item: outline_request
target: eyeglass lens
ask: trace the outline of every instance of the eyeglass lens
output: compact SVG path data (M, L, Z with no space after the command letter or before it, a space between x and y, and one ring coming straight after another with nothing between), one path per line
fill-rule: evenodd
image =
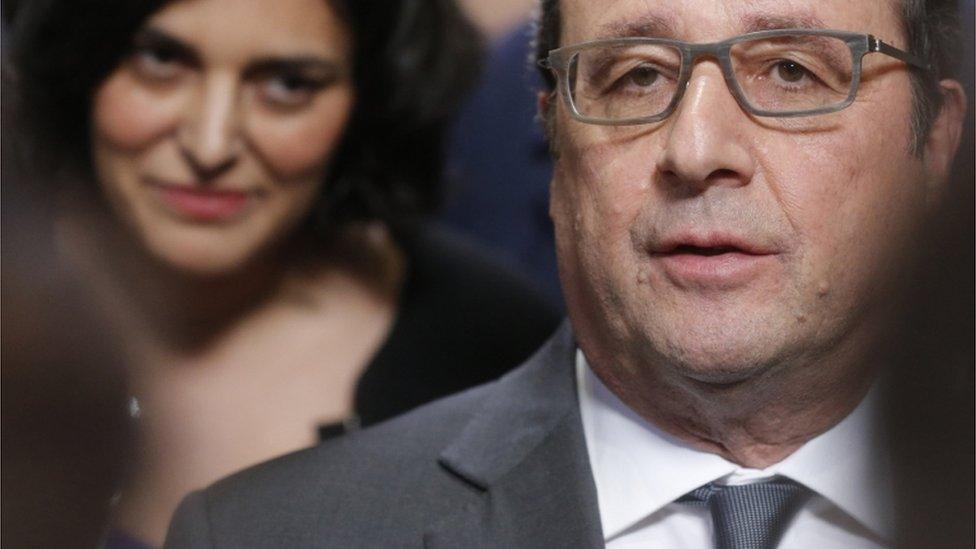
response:
M841 38L811 35L785 35L738 42L731 46L729 56L732 72L745 100L753 110L789 114L835 106L844 102L849 95L853 84L854 59L848 43ZM653 117L666 111L679 90L682 66L682 50L670 45L648 44L587 47L576 54L569 68L571 100L579 113L585 117L612 121Z

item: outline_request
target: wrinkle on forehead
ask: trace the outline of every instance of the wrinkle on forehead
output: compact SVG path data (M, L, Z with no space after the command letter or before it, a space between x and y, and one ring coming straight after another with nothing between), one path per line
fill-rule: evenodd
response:
M597 39L630 36L649 36L699 42L719 41L732 36L749 32L778 28L826 28L884 35L901 34L899 0L743 0L736 2L721 0L629 0L610 2L596 2L589 0L564 0L561 45L568 45Z
M677 38L675 18L669 15L651 13L647 13L635 18L628 17L610 21L601 25L597 35L597 39L606 39L637 36L642 37Z

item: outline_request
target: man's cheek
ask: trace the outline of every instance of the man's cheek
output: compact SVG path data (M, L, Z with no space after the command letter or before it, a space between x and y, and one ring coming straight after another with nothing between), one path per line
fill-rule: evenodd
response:
M592 226L600 226L607 236L615 235L622 236L629 231L636 217L649 198L650 182L653 167L642 161L639 154L635 159L633 152L609 147L594 147L582 156L577 167L581 182L579 200L585 223Z
M851 227L858 226L856 213L863 205L863 196L872 174L866 173L857 133L832 131L831 132L787 135L768 142L760 151L760 161L763 177L777 198L784 213L798 233L801 240L830 240L828 225L853 221Z

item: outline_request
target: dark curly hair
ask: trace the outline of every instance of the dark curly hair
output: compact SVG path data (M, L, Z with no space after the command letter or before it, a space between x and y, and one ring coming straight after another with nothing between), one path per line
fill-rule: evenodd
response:
M328 3L353 34L353 79L357 100L344 136L334 156L318 205L314 208L307 227L326 233L352 221L381 220L397 235L437 207L441 196L442 144L445 127L462 97L477 78L481 47L477 31L451 0L388 0L384 1L322 0ZM95 89L131 51L133 36L143 23L171 0L9 0L3 9L13 28L7 71L16 84L28 142L36 164L90 176L90 102Z

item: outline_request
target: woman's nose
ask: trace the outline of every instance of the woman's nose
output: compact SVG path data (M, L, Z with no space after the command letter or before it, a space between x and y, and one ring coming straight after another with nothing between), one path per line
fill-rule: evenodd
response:
M241 152L242 142L237 83L235 78L217 75L203 80L201 87L195 98L189 106L177 134L177 140L184 156L202 179L210 179L219 175L235 164Z

